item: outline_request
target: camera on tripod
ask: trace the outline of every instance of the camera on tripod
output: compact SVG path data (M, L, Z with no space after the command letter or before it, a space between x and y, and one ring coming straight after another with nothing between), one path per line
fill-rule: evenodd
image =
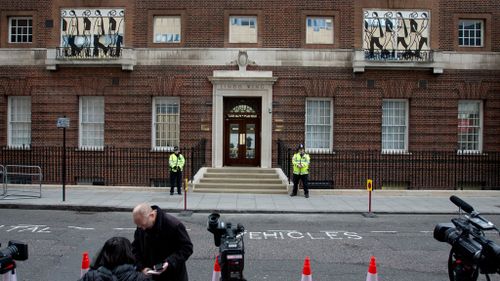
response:
M246 280L243 278L244 260L244 243L243 241L244 229L243 225L239 224L234 228L230 222L226 223L220 219L220 215L216 213L213 213L208 216L208 225L207 230L212 233L213 233L215 246L219 247L219 263L221 267L221 281L239 281Z
M451 196L450 200L468 214L466 216L451 219L452 223L440 223L435 226L434 231L434 238L439 241L449 243L452 247L449 255L448 264L448 272L450 281L476 281L479 273L485 274L487 280L491 280L488 274L500 274L500 246L493 241L486 238L484 231L493 231L500 232L496 226L476 212L472 206L455 196Z
M17 241L9 241L8 246L4 249L0 249L0 274L5 274L5 273L13 271L16 267L15 261L23 261L28 259L28 245L25 243Z

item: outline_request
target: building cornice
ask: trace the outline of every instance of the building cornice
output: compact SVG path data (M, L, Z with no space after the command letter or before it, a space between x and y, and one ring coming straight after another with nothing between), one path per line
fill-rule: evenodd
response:
M469 52L433 51L432 60L426 61L402 61L366 60L362 50L342 49L310 49L250 48L245 50L256 66L265 67L278 67L282 66L299 67L319 67L350 68L355 72L362 72L368 69L401 69L412 70L416 69L431 70L435 73L442 73L446 70L500 70L500 52ZM0 53L0 66L41 66L49 70L54 70L60 67L119 67L125 70L133 70L135 66L154 66L158 65L185 66L228 66L241 50L237 48L167 48L163 49L151 48L123 49L122 57L115 59L68 59L60 60L56 59L55 49L34 48L30 49L22 48L23 49L1 48Z

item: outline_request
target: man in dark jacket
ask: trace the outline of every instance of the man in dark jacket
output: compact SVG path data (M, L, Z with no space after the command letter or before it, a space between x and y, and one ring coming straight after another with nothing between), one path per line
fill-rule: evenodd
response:
M153 269L161 272L161 274L152 274L153 280L160 281L188 281L188 276L185 263L193 252L193 245L184 225L176 218L164 212L157 206L150 206L146 203L142 203L135 207L133 211L133 219L137 227L134 235L133 248L139 270L145 273ZM163 268L158 270L154 267L158 264L163 264Z

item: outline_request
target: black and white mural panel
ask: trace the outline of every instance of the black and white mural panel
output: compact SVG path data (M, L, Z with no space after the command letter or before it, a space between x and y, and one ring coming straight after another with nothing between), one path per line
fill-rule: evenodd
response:
M122 8L107 8L103 9L97 8L92 8L84 9L81 8L77 9L61 9L61 41L58 56L63 57L92 58L107 57L119 57L124 44L124 32L125 10Z
M427 61L431 60L430 37L430 11L424 10L409 11L397 10L384 10L364 9L363 34L363 49L365 52L365 59L374 60L396 60Z

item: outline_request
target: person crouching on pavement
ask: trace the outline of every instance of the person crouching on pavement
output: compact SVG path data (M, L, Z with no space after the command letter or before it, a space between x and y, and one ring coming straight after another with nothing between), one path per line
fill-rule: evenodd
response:
M174 153L171 154L169 158L170 181L171 188L170 189L170 195L174 195L174 187L177 187L177 192L180 196L181 194L182 180L182 171L184 167L185 163L185 159L184 157L180 152L179 148L176 145L174 148Z
M304 190L304 194L305 198L309 198L308 181L309 168L310 162L310 158L309 154L305 153L305 149L303 144L299 144L298 150L293 156L292 160L293 168L293 190L290 196L296 196L297 194L299 181L302 181L303 188Z
M178 219L171 215L165 213L162 209L157 206L151 206L146 203L141 203L134 208L133 213L133 220L137 227L134 234L133 248L139 270L147 274L153 269L160 272L152 275L153 280L158 281L188 281L188 275L186 267L186 262L193 252L193 245L184 225ZM155 265L161 265L161 270L155 269Z
M123 237L112 237L106 241L100 252L96 256L89 272L85 273L79 281L142 281L152 280L150 277L137 270L135 266L135 258L132 249L132 245L128 239Z

